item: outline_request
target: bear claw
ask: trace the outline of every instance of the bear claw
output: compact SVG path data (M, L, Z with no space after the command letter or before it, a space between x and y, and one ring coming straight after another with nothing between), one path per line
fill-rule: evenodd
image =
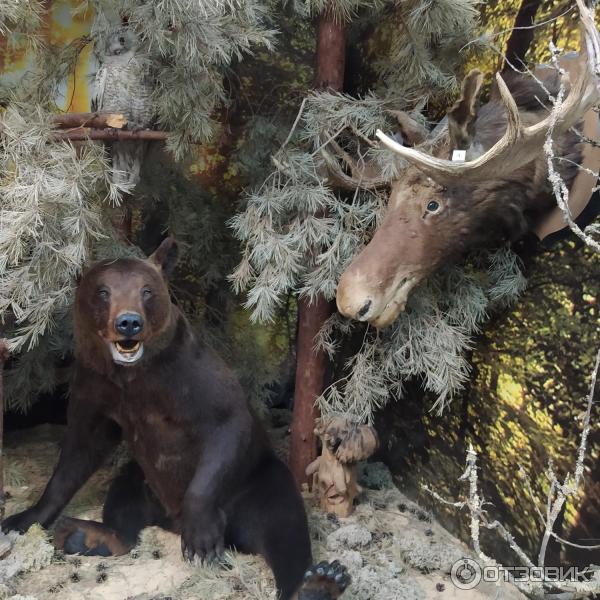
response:
M326 561L322 561L307 570L304 576L304 582L298 596L298 600L334 600L340 597L350 584L351 580L345 566L336 560L330 563Z

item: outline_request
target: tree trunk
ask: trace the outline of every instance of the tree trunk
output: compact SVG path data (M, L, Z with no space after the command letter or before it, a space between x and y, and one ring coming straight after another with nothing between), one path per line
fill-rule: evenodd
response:
M514 28L508 40L506 47L506 60L502 71L508 71L512 70L511 65L520 70L525 63L525 57L533 39L534 35L534 29L530 27L533 25L536 13L541 4L541 0L523 0L514 22Z
M4 364L8 358L8 347L5 340L0 339L0 523L2 523L4 516L5 503L4 482L4 441L3 437L4 427L4 412L3 375Z
M121 205L110 208L109 217L117 235L121 241L127 244L132 244L132 214L131 207L128 201L129 195L123 193Z
M299 487L308 480L305 471L308 464L316 458L316 440L314 432L315 420L319 415L315 401L322 391L326 367L326 356L322 351L314 352L315 337L326 319L331 315L331 304L322 296L312 303L307 299L302 298L298 302L297 365L296 370L293 419L291 429L290 468Z
M336 21L330 13L327 11L320 17L317 36L317 52L314 89L330 89L334 91L343 91L344 80L346 45L346 34L344 24Z
M316 456L316 441L314 433L315 420L319 415L314 403L323 390L326 367L326 356L324 352L314 352L315 337L332 311L331 304L324 296L320 296L311 303L305 299L298 300L298 326L295 398L291 433L290 466L298 487L307 482L306 467ZM344 24L336 21L330 11L326 10L319 19L317 38L317 50L314 88L343 91L346 45L346 37Z

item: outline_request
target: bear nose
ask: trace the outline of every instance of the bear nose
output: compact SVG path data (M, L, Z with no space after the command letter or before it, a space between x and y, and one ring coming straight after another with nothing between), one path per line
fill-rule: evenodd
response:
M115 329L120 334L129 337L139 334L143 329L143 324L144 324L142 316L136 313L123 313L116 318L115 323Z

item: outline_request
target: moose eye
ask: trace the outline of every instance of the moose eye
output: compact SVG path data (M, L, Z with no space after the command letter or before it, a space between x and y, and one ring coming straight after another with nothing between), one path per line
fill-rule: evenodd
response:
M124 45L125 41L125 38L121 36L120 38L119 36L119 40L118 40L121 45Z
M437 212L440 209L440 205L438 201L432 200L427 204L426 208L428 212L433 213Z

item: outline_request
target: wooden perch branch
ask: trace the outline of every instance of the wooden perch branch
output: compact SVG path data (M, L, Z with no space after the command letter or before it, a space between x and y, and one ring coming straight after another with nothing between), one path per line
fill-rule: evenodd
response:
M66 113L58 114L53 116L53 121L58 128L63 129L67 129L84 127L98 129L112 128L117 129L122 129L127 123L127 119L124 114L108 112L92 112L90 113Z
M169 134L163 131L145 130L133 131L117 129L95 129L84 127L80 127L66 131L55 131L54 138L58 140L83 141L92 140L117 141L130 141L134 140L157 141L161 141L166 140Z
M84 141L91 140L116 141L131 141L135 140L158 141L167 140L168 132L149 130L127 130L123 129L127 124L127 119L123 113L101 112L92 112L90 113L61 113L53 116L53 121L58 129L53 135L56 140Z

